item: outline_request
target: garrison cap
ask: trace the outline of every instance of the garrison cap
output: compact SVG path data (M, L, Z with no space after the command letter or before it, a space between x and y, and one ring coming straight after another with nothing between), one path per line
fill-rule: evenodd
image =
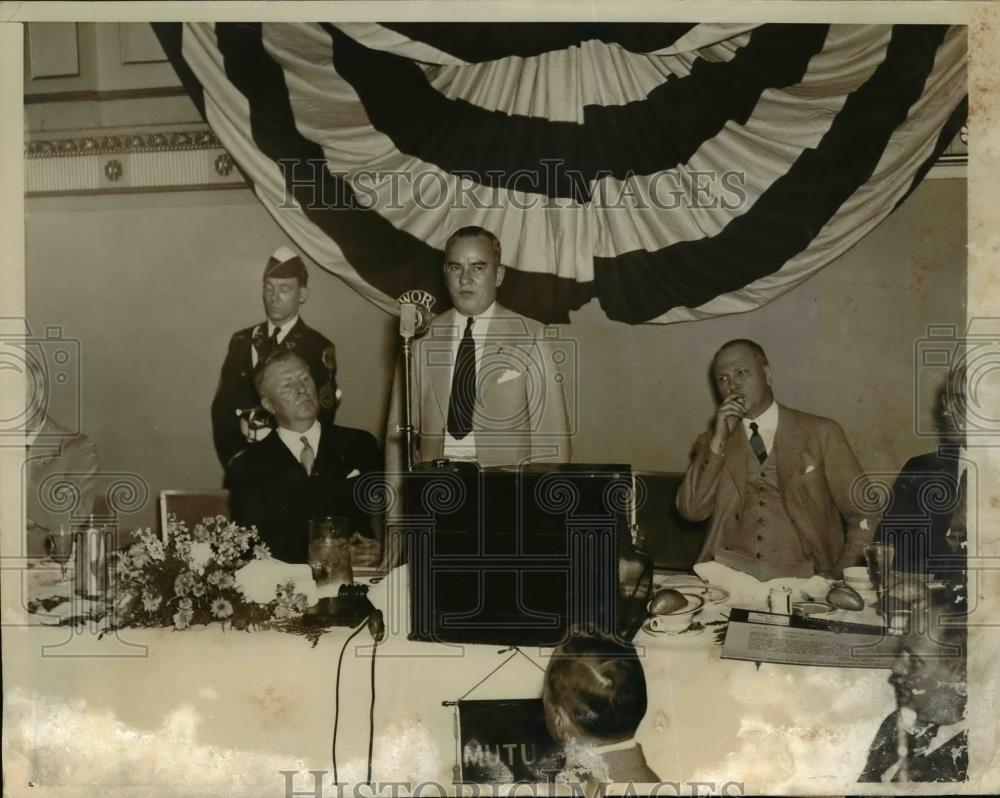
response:
M288 247L282 246L271 255L265 267L263 279L272 278L297 278L301 285L307 285L308 275L305 265L299 255Z

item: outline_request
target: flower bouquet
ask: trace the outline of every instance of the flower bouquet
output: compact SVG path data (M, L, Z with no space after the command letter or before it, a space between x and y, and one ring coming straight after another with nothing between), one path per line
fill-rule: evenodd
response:
M115 567L117 588L117 626L188 628L192 625L217 622L239 629L267 626L273 621L299 617L306 608L306 596L295 591L294 584L276 585L273 597L265 603L249 600L233 573L250 560L269 558L269 551L254 528L241 527L221 516L205 518L191 529L173 516L168 517L166 542L148 528L136 532L137 541L118 555Z

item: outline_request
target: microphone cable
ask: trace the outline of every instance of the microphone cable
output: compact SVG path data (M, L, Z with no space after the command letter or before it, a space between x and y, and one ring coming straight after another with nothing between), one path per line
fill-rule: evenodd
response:
M385 632L383 616L381 610L375 609L358 627L354 629L342 645L338 660L335 682L335 715L331 749L331 755L334 777L334 786L339 785L339 777L336 753L340 708L339 704L340 688L340 682L343 658L349 643L366 627L372 635L373 639L370 676L371 682L371 698L369 716L369 734L367 768L367 783L371 783L374 733L375 679L375 662L377 645L384 638Z
M376 653L378 640L374 640L372 645L371 664L371 697L369 717L369 733L367 767L367 778L366 783L371 785L372 777L373 745L374 737L374 719L375 697L375 671Z

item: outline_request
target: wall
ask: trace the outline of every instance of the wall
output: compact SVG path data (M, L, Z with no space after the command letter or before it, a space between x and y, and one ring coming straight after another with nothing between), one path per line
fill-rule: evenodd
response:
M573 447L577 462L630 462L640 468L682 470L693 438L709 420L714 406L707 367L717 344L731 337L754 337L770 352L778 397L790 405L840 419L865 468L890 471L929 444L913 435L914 390L913 347L931 322L965 325L965 181L926 181L901 209L854 249L799 288L758 311L734 317L679 325L630 327L606 321L595 302L578 313L562 334L578 341L579 432ZM248 190L28 200L26 289L29 320L37 334L48 324L81 341L82 427L99 445L103 469L140 473L156 495L161 488L217 487L222 475L211 445L209 407L230 333L261 319L260 274L267 255L288 240ZM344 399L337 420L381 435L396 341L394 321L335 279L313 266L310 297L302 316L337 344ZM156 511L151 503L134 521L153 525ZM930 408L934 385L926 385L916 406ZM52 410L57 420L72 413L64 398Z

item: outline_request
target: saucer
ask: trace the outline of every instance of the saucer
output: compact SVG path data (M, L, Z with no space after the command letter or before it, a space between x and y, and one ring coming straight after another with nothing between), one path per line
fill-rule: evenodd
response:
M647 619L642 625L642 631L651 637L659 641L663 641L681 639L689 639L697 637L705 632L706 627L702 624L699 629L688 629L682 632L668 632L653 629L650 624L651 619Z
M678 588L679 592L688 595L692 595L701 597L708 603L716 604L724 602L730 598L730 592L723 588L709 583L705 583L701 586L694 586Z

